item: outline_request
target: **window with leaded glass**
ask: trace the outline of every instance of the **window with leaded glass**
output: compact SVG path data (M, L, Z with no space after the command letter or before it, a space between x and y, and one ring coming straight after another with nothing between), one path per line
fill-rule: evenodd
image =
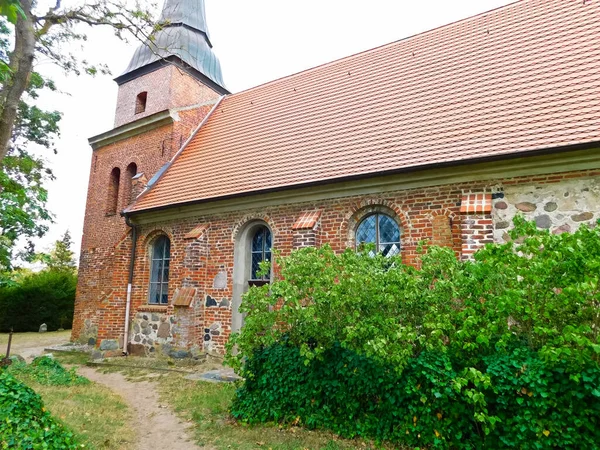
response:
M261 261L271 261L271 252L272 238L270 230L265 226L261 226L256 231L251 242L251 267L249 284L263 284L269 282L270 278L270 269L268 274L264 275L259 275Z
M160 236L153 242L151 250L151 271L150 278L149 303L152 304L164 305L168 304L168 289L170 258L170 240L165 236Z
M375 244L376 250L386 256L393 256L400 253L400 230L398 225L394 219L387 215L378 213L367 216L362 221L357 228L356 235L356 242L357 248L363 244L370 243Z

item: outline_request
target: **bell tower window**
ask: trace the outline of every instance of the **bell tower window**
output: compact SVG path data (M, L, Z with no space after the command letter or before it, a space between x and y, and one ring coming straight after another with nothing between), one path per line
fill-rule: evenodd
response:
M136 99L135 114L139 114L144 112L146 110L147 98L147 92L140 92L142 93L138 94Z
M109 184L108 189L108 194L106 211L106 215L115 215L117 211L118 206L119 194L120 172L120 168L115 168L111 171Z

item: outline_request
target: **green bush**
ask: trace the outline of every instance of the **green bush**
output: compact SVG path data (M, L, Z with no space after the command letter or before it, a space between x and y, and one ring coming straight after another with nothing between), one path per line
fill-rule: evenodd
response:
M77 277L70 271L48 270L32 274L20 279L18 283L0 287L0 332L7 332L12 328L17 332L37 331L42 323L46 323L50 332L62 328L69 328L73 320L74 305Z
M4 449L13 448L25 450L30 449L77 449L77 444L74 440L72 433L68 432L59 422L55 421L45 409L41 398L31 389L17 380L5 370L0 370L0 446Z
M228 361L241 370L246 382L238 392L232 410L234 417L247 422L300 421L308 426L329 428L347 437L359 436L420 446L463 448L596 448L600 433L600 313L600 229L583 227L574 234L553 235L517 218L512 243L491 245L476 254L476 262L459 262L451 250L431 247L421 256L420 269L404 266L401 261L349 250L339 255L327 247L301 250L279 261L280 278L270 286L250 289L241 308L248 314L242 333L230 339Z

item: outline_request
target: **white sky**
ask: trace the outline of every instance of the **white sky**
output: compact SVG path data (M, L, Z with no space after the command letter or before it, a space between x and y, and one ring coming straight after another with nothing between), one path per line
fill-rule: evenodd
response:
M367 1L348 0L206 0L207 19L215 52L221 61L225 82L230 91L235 92L330 61L419 33L439 26L511 3L512 0L374 0ZM87 142L88 138L112 128L116 103L117 86L111 79L123 72L138 43L122 43L108 31L93 30L88 33L89 39L84 51L87 60L107 63L114 76L80 77L66 76L47 63L40 62L37 69L51 75L61 89L71 95L52 94L44 97L42 106L62 111L64 115L61 125L62 135L58 144L59 154L48 156L57 179L49 185L49 208L57 217L47 236L37 242L38 249L46 248L69 228L75 242L75 250L79 253L87 191L88 177L92 151Z

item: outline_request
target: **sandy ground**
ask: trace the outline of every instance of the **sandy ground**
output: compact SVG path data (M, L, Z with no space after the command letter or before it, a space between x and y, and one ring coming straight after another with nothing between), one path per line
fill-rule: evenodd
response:
M43 354L46 347L68 343L70 339L71 333L70 329L65 331L41 333L14 333L11 348L11 355L19 355L26 359L30 359ZM9 335L4 333L0 335L0 354L5 354Z
M197 450L202 448L194 444L191 439L190 424L184 423L165 405L161 404L153 383L147 381L139 382L129 382L121 373L101 373L92 368L86 367L79 367L78 372L92 381L106 386L121 396L128 404L133 412L133 416L131 425L138 435L136 450L144 450L152 448L175 450Z

